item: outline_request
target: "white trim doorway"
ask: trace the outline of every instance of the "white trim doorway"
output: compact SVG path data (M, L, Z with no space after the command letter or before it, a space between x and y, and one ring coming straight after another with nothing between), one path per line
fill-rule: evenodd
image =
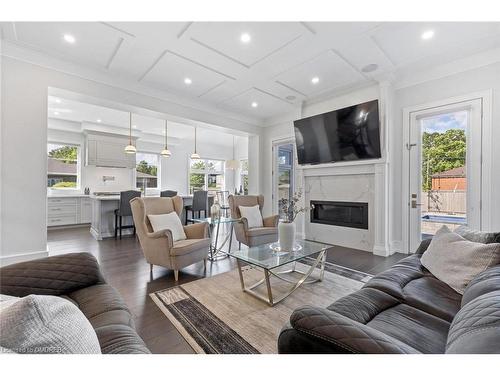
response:
M296 154L295 141L292 137L287 139L283 139L277 140L272 142L272 204L273 214L279 214L278 200L279 194L279 185L278 181L279 175L279 151L280 147L290 145L290 151L291 151L289 163L290 167L290 194L294 193L296 185Z
M472 158L468 164L468 176L475 176L477 183L473 187L471 192L472 196L468 196L471 202L475 201L477 216L471 215L471 226L475 229L490 230L491 220L491 190L490 186L491 176L491 105L492 91L489 90L470 94L406 108L403 111L403 145L402 203L402 224L403 248L408 254L416 251L415 222L411 220L411 210L410 204L411 198L411 170L412 170L410 153L414 143L410 138L411 134L410 130L417 120L425 115L436 114L462 108L476 108L474 115L477 116L472 129L473 134L469 133L472 143L467 145ZM471 170L474 164L476 169ZM418 164L413 163L414 168Z

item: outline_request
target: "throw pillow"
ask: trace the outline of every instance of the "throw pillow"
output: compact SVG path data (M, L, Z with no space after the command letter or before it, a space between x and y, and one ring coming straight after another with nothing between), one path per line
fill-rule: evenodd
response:
M181 222L179 217L176 212L172 212L167 214L153 215L148 215L148 219L149 219L154 232L162 230L168 229L172 232L173 241L185 240L187 238L185 233Z
M453 232L456 233L470 241L483 243L487 244L488 243L500 243L500 232L487 232L475 230L471 229L466 226L458 226Z
M263 227L263 221L259 206L260 205L256 205L254 206L239 206L239 209L242 217L246 218L248 223L248 228Z
M483 244L466 240L456 233L452 233L447 226L443 226L434 236L427 250L421 257L421 264L431 272L435 277L444 282L459 293L463 294L468 283L477 275L489 267L500 263L500 244L496 243L488 244Z
M75 305L61 297L41 295L30 295L19 300L1 311L0 316L0 345L3 351L32 354L40 353L69 354L97 354L101 353L99 342L92 326L85 316Z

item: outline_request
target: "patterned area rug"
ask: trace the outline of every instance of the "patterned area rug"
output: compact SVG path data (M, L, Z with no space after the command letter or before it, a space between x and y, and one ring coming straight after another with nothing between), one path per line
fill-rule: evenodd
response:
M191 346L197 353L236 354L277 353L277 341L280 330L287 322L293 310L304 305L312 305L326 307L338 299L359 289L372 276L333 264L327 263L325 267L325 276L322 282L303 285L278 304L272 307L241 290L238 271L236 270L206 278L150 294L153 300ZM247 266L243 271L246 285L251 285L262 278L262 271ZM274 295L278 295L290 288L290 284L273 277L271 281ZM304 263L297 263L297 269L306 270L309 260L305 259ZM266 291L262 286L261 293Z

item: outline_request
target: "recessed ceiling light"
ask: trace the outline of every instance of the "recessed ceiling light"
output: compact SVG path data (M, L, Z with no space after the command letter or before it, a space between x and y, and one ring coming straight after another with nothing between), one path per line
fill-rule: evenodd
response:
M312 84L317 84L319 81L319 77L316 76L311 79Z
M59 115L59 113L60 112L56 111L55 110L54 115L58 116L56 115Z
M249 43L251 41L251 37L250 34L246 33L243 33L240 37L241 42L245 43Z
M77 41L76 40L74 36L69 34L65 34L63 38L64 38L65 41L71 44L73 44Z
M99 123L101 123L103 121L100 119L95 120Z
M424 40L428 40L434 37L434 31L432 30L428 30L423 33L422 32L421 38Z
M296 96L290 95L288 96L286 96L285 99L288 99L286 100L292 101L296 99Z
M375 71L378 67L378 65L373 63L365 66L360 70L365 73L369 73Z
M192 80L191 79L186 77L184 80L184 82L186 85L190 85L192 82Z
M61 102L61 100L57 98L56 97L55 102L58 104L62 103Z
M251 106L254 108L258 107L258 103L257 102L253 102L252 101Z
M135 129L137 128L137 125L135 125L131 126Z

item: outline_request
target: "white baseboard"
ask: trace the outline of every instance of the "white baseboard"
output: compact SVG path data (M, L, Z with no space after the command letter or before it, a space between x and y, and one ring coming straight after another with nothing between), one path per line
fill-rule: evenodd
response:
M48 256L48 250L43 250L45 251L41 251L26 253L11 255L1 256L0 259L0 266L5 266L10 264L22 262L40 258L43 258Z
M402 253L406 254L406 252L403 248L403 242L401 241L391 241L390 244L391 252L394 253Z
M390 247L388 246L383 246L385 245L379 246L375 245L373 248L373 254L379 256L387 257L393 254L394 253Z

